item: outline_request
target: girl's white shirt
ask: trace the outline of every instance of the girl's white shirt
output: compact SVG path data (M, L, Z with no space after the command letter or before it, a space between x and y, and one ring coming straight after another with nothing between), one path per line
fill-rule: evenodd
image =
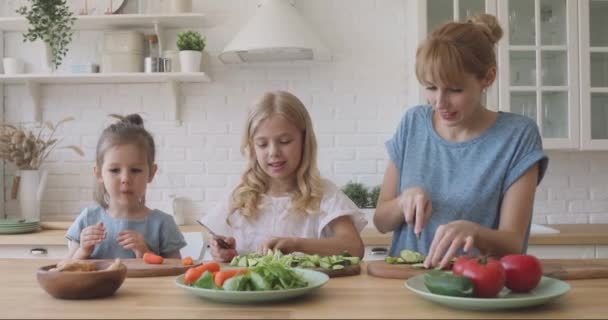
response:
M316 214L303 214L289 211L291 201L289 196L275 197L264 195L262 199L262 206L256 218L249 220L242 216L239 210L230 215L230 226L226 220L229 214L229 201L233 188L220 203L201 219L204 223L218 235L231 236L235 238L237 253L241 255L258 251L266 240L276 237L323 238L332 237L333 233L328 223L341 216L350 216L358 233L366 226L367 222L363 213L333 182L323 179L324 192L320 205L320 212ZM206 259L211 259L207 249Z

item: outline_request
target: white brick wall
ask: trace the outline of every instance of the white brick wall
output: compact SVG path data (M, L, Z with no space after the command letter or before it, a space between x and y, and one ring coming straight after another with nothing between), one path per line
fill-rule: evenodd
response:
M380 184L387 159L383 144L392 133L405 109L416 100L418 87L412 85L417 24L414 1L396 0L300 0L296 2L300 11L315 27L334 55L334 61L319 63L308 62L223 66L216 57L251 12L255 10L256 0L194 0L194 11L206 13L209 22L199 30L207 37L212 83L181 85L183 126L176 127L169 117L167 88L161 84L43 86L43 118L55 121L69 114L79 120L69 123L59 132L67 141L81 146L88 153L83 159L67 151L56 152L46 165L51 172L43 203L43 220L72 220L83 206L90 204L93 181L92 172L95 145L101 129L111 121L106 114L141 112L158 145L159 174L149 188L147 198L150 205L171 212L170 195L174 194L191 199L186 207L188 220L205 211L224 195L226 188L236 182L245 163L240 154L239 145L246 108L266 90L286 89L300 97L310 110L319 140L319 164L323 175L341 185L352 180L371 186ZM549 152L551 159L549 169L537 192L534 223L608 223L608 152ZM71 63L99 62L100 32L87 31L76 33L63 69ZM12 123L29 121L32 110L24 86L9 85L4 88L4 119ZM26 62L28 71L39 71L40 52L35 44L23 44L19 33L4 33L4 55L21 56ZM11 0L0 3L1 16L15 16L14 9L25 0ZM7 200L4 209L13 216L18 212L16 201ZM9 165L5 171L5 191L8 192L14 168ZM169 40L174 43L175 30L168 30Z

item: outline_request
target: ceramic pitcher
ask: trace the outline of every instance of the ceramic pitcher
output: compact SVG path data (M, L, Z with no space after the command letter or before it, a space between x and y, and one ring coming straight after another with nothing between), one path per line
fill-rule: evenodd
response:
M38 221L40 220L40 206L41 198L45 188L48 172L45 170L42 171L38 170L21 170L20 175L19 192L18 190L21 215L21 217L27 220Z

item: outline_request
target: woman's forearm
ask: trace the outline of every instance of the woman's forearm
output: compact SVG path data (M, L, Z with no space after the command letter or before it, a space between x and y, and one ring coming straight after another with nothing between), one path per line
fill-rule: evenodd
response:
M487 255L500 257L509 254L518 254L522 253L524 238L523 236L516 232L504 230L498 230L480 227L474 242L476 247L482 254Z
M405 222L405 218L401 209L398 204L398 198L397 198L379 203L375 211L373 221L376 229L382 233L390 232L395 230Z

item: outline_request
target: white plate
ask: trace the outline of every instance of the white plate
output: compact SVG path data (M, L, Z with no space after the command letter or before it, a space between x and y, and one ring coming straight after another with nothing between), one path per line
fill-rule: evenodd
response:
M325 284L330 279L327 275L317 271L295 268L294 270L301 275L308 282L308 286L303 288L280 290L254 291L229 291L209 289L204 289L190 286L183 284L183 279L184 275L177 277L175 281L176 285L181 288L192 294L214 301L238 304L247 304L261 302L271 302L289 299L311 293Z
M456 297L436 294L429 292L424 283L424 274L407 279L405 286L419 296L446 306L459 309L476 310L489 310L514 309L540 305L558 298L570 290L570 285L563 281L543 276L538 286L528 293L514 293L505 288L500 292L498 298L478 298Z

